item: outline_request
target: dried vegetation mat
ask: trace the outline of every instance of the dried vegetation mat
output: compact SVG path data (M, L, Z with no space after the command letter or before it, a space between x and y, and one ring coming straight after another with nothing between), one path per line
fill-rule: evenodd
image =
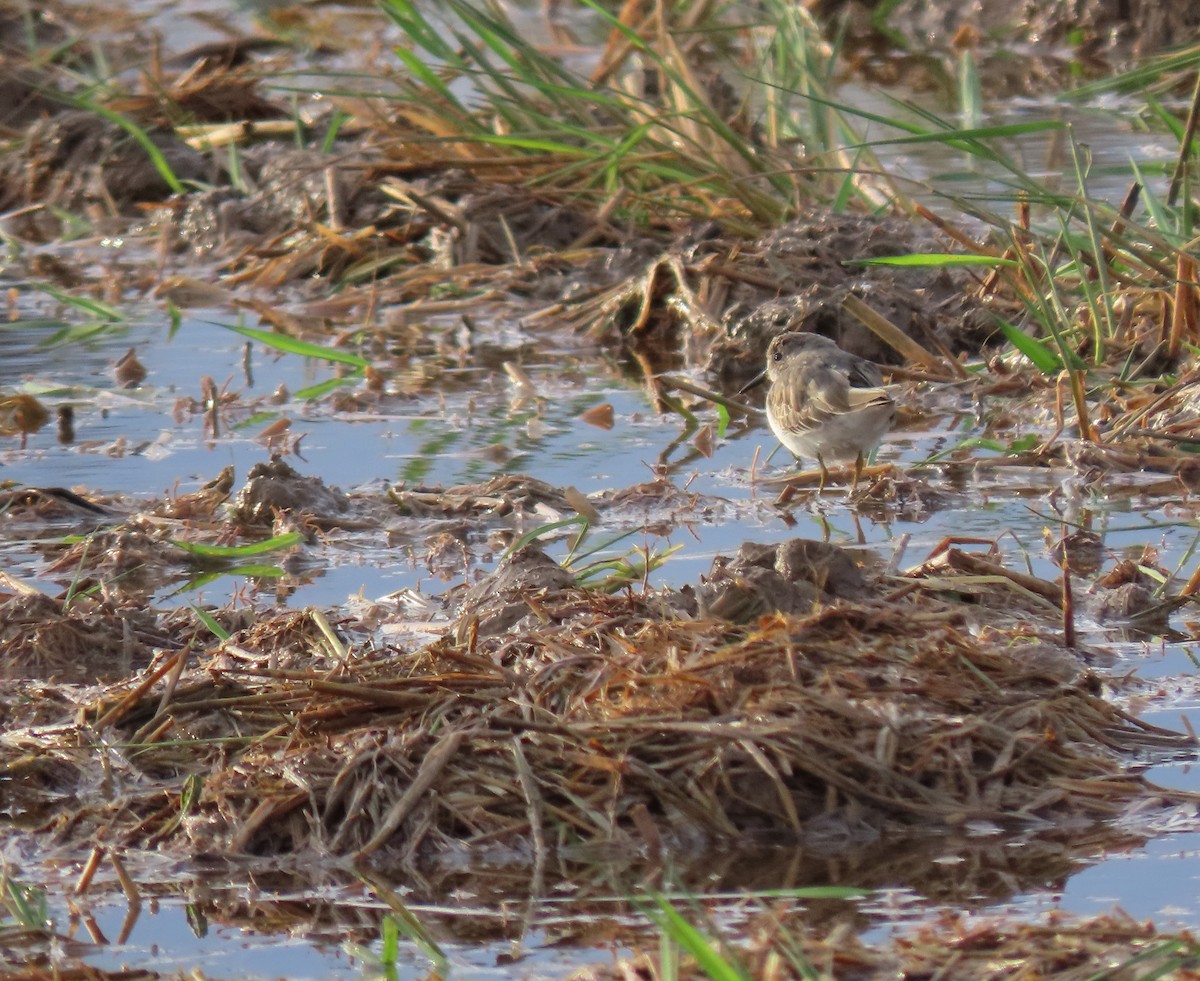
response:
M589 592L537 574L540 553L527 548L476 589L444 635L415 651L376 646L364 625L310 611L265 617L204 651L196 640L159 652L141 672L103 687L53 686L53 695L5 684L7 729L0 737L0 776L14 810L47 815L60 843L104 847L171 847L187 853L331 853L417 864L465 847L503 846L534 855L573 844L617 841L654 849L681 841L800 837L818 827L873 834L891 827L1108 818L1138 807L1184 803L1190 795L1156 788L1129 768L1130 755L1192 748L1193 739L1139 722L1104 698L1076 655L1026 629L972 628L961 604L907 588L887 593L873 580L858 601L816 599L802 615L773 613L739 625L707 612L688 613L684 593Z

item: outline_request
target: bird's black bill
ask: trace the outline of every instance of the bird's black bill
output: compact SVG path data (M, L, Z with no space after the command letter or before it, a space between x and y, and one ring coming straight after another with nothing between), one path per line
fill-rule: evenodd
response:
M738 395L745 394L745 393L761 384L766 380L767 372L764 370L753 378L739 390Z

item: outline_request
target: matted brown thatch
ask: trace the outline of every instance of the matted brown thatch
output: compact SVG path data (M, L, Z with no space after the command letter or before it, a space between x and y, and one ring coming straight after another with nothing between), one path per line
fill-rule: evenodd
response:
M72 831L137 846L171 841L192 851L289 852L312 849L365 856L382 850L399 860L427 857L445 847L496 845L536 851L570 843L634 840L653 846L682 839L804 835L814 821L846 829L1112 815L1150 796L1176 800L1128 771L1120 754L1148 747L1182 747L1192 740L1139 722L1070 678L1073 656L1041 639L998 631L975 637L961 628L961 609L915 593L896 601L831 606L805 617L771 615L749 626L679 615L666 596L615 596L566 588L525 597L526 620L488 636L468 617L440 639L414 652L321 649L322 615L295 612L261 623L185 671L186 650L160 662L135 681L112 686L59 727L10 731L0 748L2 768L28 793L95 787L100 760L111 793L73 816Z

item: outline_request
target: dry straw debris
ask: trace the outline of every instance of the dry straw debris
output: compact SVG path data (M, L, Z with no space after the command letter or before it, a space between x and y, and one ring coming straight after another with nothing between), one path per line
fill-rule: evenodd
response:
M54 799L62 836L112 845L171 845L193 853L332 853L416 863L456 849L501 846L533 855L572 844L619 842L652 849L682 841L795 838L834 826L851 836L897 826L955 826L978 820L1004 824L1119 815L1135 802L1181 803L1188 796L1154 787L1126 766L1129 753L1190 747L1192 739L1139 722L1099 695L1073 654L1027 632L970 629L960 606L911 589L852 601L820 599L805 615L768 614L742 626L709 614L689 614L679 593L605 595L513 569L538 554L530 549L516 554L477 595L492 593L492 606L474 600L440 639L414 651L347 644L357 627L310 611L264 619L207 652L185 646L157 658L144 672L100 689L76 689L74 712L44 713L13 704L13 722L0 743L0 770L29 810ZM77 811L60 802L90 787Z

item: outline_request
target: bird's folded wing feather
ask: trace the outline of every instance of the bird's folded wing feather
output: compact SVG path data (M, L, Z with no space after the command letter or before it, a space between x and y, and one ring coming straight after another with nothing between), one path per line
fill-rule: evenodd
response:
M775 413L786 428L805 431L820 427L834 417L851 410L846 394L849 388L848 381L844 373L826 369L803 372L797 384L782 393L793 397L783 399L775 407Z
M773 412L783 426L789 430L806 431L821 427L835 417L869 407L889 405L894 401L884 387L855 388L851 386L850 379L844 371L832 369L805 372L795 387L772 405ZM788 398L787 394L799 397Z
M888 390L882 387L871 387L869 388L851 388L846 391L846 398L852 410L872 406L883 406L894 401Z

